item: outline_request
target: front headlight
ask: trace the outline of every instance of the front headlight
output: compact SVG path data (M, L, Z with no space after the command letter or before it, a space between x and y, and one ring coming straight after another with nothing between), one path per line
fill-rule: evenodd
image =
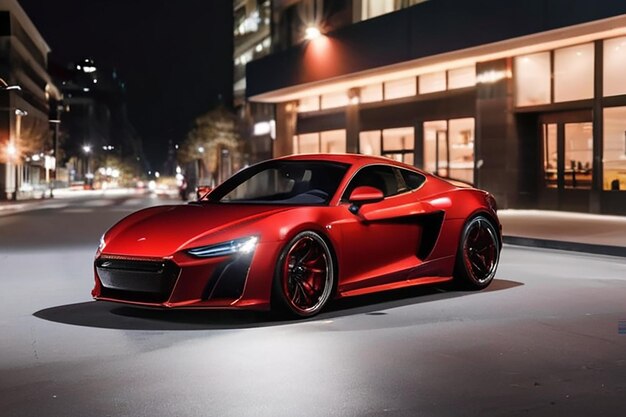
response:
M201 258L225 256L239 253L242 254L248 254L254 251L258 241L258 237L253 236L244 238L232 240L227 242L206 246L191 249L187 251L190 255Z

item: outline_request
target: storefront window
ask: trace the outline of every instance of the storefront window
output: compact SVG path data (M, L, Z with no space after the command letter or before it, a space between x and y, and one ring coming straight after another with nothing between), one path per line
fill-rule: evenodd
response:
M603 190L626 190L626 107L604 108L604 133L603 156Z
M383 89L382 84L376 84L372 85L361 87L360 92L360 102L365 103L381 101L383 100Z
M425 74L419 76L419 93L423 94L440 91L446 91L446 74L445 70L440 72Z
M359 137L359 153L367 155L372 155L381 156L381 133L378 129L374 131L366 131L360 132Z
M424 122L423 126L424 132L424 141L423 145L424 155L424 164L423 169L428 172L431 172L444 177L448 177L447 148L447 120L440 120L438 121L432 121Z
M319 96L311 96L313 97L309 97L303 98L299 100L298 111L299 112L317 111L320 110Z
M343 91L341 92L336 92L325 94L321 96L321 110L340 107L347 106L349 101L348 94Z
M384 129L382 132L382 155L398 161L413 165L414 161L413 153L414 153L414 127L401 127L403 128Z
M474 118L456 119L424 122L424 169L442 176L460 180L473 184L474 162Z
M626 69L626 36L621 38L609 39L604 41L604 49L603 54L604 66L603 95L608 96L626 94L626 83L624 77Z
M384 83L384 96L385 100L414 96L416 93L416 79L417 78L413 77L408 78L390 81Z
M476 84L476 73L475 66L470 66L468 67L459 68L448 71L448 89L452 89L475 86Z
M297 146L294 147L294 153L300 154L313 153L320 153L320 144L319 133L311 133L309 134L302 134L297 136Z
M550 52L543 52L529 55L519 56L515 58L515 79L517 96L516 101L517 106L526 106L546 104L550 103L551 83Z
M336 130L328 131L321 132L321 153L346 153L346 132L345 128L340 130Z
M450 157L449 161L450 173L450 177L464 181L469 183L473 183L474 165L474 118L465 118L463 119L453 119L449 120L449 127L450 147L449 151Z
M554 63L554 96L555 102L560 102L593 98L594 70L594 48L593 44L589 43L561 49L555 50Z
M557 124L553 123L548 124L543 124L543 143L544 177L546 188L557 188L558 180L557 172L558 164L557 135Z
M593 139L591 121L581 123L565 123L564 162L565 162L564 173L565 188L591 189L592 179Z

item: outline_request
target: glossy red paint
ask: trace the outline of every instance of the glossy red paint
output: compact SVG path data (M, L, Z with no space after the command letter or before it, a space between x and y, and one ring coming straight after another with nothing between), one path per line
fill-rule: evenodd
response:
M213 190L204 202L149 208L130 215L111 228L105 235L96 255L94 299L157 307L267 309L274 305L273 280L294 272L285 261L278 263L282 253L289 253L287 243L302 231L310 231L320 236L330 247L335 284L334 297L341 297L416 285L452 280L462 232L468 220L479 214L492 222L500 244L500 228L493 197L485 191L455 185L412 167L384 158L346 154L342 155L298 155L276 159L295 164L314 161L343 164L345 172L334 192L323 205L253 204L214 202L209 200L224 184ZM424 180L421 184L380 199L381 191L362 184L360 194L378 197L351 210L352 203L343 195L362 168L388 165L397 174L405 170ZM324 263L310 255L312 268L301 273L316 286L322 279L317 271ZM154 275L157 283L152 293L134 292L132 282L144 283ZM200 257L189 251L198 248L236 252ZM245 243L253 250L245 253ZM491 236L487 230L481 236Z

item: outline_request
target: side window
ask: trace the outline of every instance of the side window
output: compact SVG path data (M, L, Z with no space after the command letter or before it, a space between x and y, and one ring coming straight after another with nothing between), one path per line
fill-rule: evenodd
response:
M424 175L411 171L406 170L404 169L400 169L403 178L406 185L410 190L414 190L420 187L424 183L426 179Z
M397 194L405 186L398 183L398 179L393 168L389 166L381 165L374 165L363 168L356 174L347 187L342 197L342 201L347 201L352 191L359 186L370 186L378 189L382 191L385 197Z

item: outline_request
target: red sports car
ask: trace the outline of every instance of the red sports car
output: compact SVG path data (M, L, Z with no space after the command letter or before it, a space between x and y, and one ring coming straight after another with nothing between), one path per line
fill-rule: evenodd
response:
M481 289L490 284L496 272L502 241L495 200L489 193L460 184L455 184L407 165L384 158L346 154L342 155L298 155L266 161L242 170L199 200L185 205L159 206L142 210L125 218L104 234L95 258L95 287L91 293L96 299L148 306L175 308L195 308L280 309L297 316L310 316L319 312L332 299L415 285L438 283L455 280L467 288Z

